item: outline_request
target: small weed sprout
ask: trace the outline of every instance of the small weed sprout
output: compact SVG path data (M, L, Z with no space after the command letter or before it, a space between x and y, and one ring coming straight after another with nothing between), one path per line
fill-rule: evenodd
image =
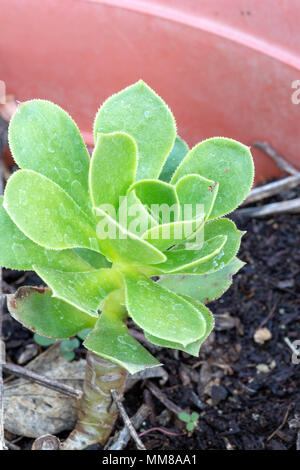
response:
M183 412L178 414L178 418L185 423L186 423L186 428L188 432L190 432L194 431L194 430L197 425L199 417L199 414L195 412L193 412L190 414Z
M69 338L60 342L60 350L62 355L69 361L73 360L75 358L75 354L74 350L80 346L80 341L76 338ZM49 346L58 342L58 341L53 339L42 336L35 333L34 335L34 339L36 343L40 345L45 347ZM78 335L76 336L79 336L79 332Z

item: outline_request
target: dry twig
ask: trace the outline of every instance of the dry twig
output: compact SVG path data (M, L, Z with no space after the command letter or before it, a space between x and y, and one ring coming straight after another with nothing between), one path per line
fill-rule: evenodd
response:
M30 380L48 388L59 392L63 394L76 399L80 399L82 395L82 392L60 382L54 379L44 376L43 376L23 367L11 363L7 363L3 365L4 370L8 371L14 375Z
M294 175L260 186L253 189L246 198L242 205L244 205L258 201L272 196L276 194L285 189L292 189L300 184L300 172Z
M262 320L258 327L258 329L263 327L272 317L275 312L279 302L279 299L277 298L274 303L267 316L264 320Z
M5 443L8 449L13 450L21 450L21 448L15 444L7 440L5 440Z
M138 449L141 450L146 450L145 446L144 445L140 439L133 425L130 420L122 403L119 395L117 391L115 390L111 390L112 397L120 413L125 425L127 428L132 438L135 442Z
M125 449L130 439L130 433L126 424L123 429L119 433L117 438L108 448L108 450L121 450ZM135 429L139 429L142 424L147 418L151 410L147 405L143 404L141 406L131 420L132 424Z
M175 404L165 396L165 395L155 384L150 381L149 381L147 385L148 388L154 396L160 400L164 405L167 408L175 414L178 415L178 414L183 412L184 410Z
M249 193L243 204L244 205L262 200L278 193L284 189L290 189L297 186L300 182L300 172L289 163L282 157L266 142L254 142L253 146L263 151L275 161L279 168L292 176L255 188ZM251 217L262 217L270 215L279 214L285 212L300 212L300 198L290 200L257 207L253 207L245 209L241 209L236 212L240 215L243 215Z
M139 434L139 437L141 437L147 434L154 432L160 432L166 435L174 437L178 437L181 436L186 435L186 432L176 433L170 431L160 427L153 427Z
M282 422L278 428L272 432L272 433L267 439L267 441L269 441L273 438L275 434L283 428L286 423L291 407L292 403L289 403L287 410L285 414Z
M289 212L292 213L300 213L300 198L297 198L289 200L283 202L273 203L261 206L242 209L236 210L236 214L251 217L262 217Z
M262 142L258 141L252 144L254 148L255 147L258 148L268 155L278 166L281 169L287 173L290 174L294 175L298 173L298 170L296 169L281 156L277 153L277 151L266 142Z

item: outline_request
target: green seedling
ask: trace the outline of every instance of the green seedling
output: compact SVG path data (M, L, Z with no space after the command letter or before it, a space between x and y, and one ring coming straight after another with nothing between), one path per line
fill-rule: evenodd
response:
M80 341L76 338L69 338L60 342L60 350L63 356L69 361L74 360L75 356L74 350L79 347L80 343ZM42 346L46 347L51 345L57 343L57 340L56 340L39 335L35 333L34 335L34 339L36 343ZM79 332L78 335L76 336L79 336Z
M242 233L226 215L240 205L252 186L254 171L250 148L232 139L220 137L204 140L191 149L177 135L175 120L170 110L160 97L142 81L140 81L107 99L97 113L94 125L95 146L91 159L76 125L69 115L55 104L42 100L33 100L21 104L12 119L9 128L9 143L14 158L20 169L12 175L0 200L0 264L8 268L22 270L34 270L48 287L21 287L15 295L8 296L8 308L13 317L38 334L54 339L69 339L84 330L90 330L84 342L92 368L101 363L102 373L112 367L120 382L110 384L111 388L123 387L125 369L131 374L160 364L128 331L127 320L129 316L152 343L198 356L201 345L213 329L214 319L206 304L221 295L230 286L232 277L243 265L236 256L239 249ZM95 422L99 422L96 406L93 410ZM86 434L79 445L89 442ZM107 431L97 440L105 441ZM95 380L89 375L85 381ZM88 399L82 406L90 406Z
M73 360L75 358L75 354L74 350L80 346L80 342L77 338L73 338L71 339L67 339L61 342L60 347L61 352L64 357L69 361Z
M185 423L186 423L186 427L187 431L191 432L194 431L194 430L197 425L199 417L199 414L195 412L193 412L190 414L183 412L178 414L178 418Z
M57 343L57 340L56 340L42 336L36 333L35 333L33 337L35 342L39 345L45 347L47 347L53 344Z

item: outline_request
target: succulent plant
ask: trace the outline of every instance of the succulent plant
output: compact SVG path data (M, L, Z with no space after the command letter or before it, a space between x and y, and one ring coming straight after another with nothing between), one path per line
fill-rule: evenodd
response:
M254 171L250 148L232 139L220 137L204 140L189 150L187 145L177 134L175 120L170 110L160 97L141 80L107 99L97 112L94 124L95 147L91 158L76 125L69 115L57 105L43 100L33 100L21 104L12 119L9 128L9 143L14 158L20 169L13 174L7 183L4 196L0 200L0 264L8 268L35 271L48 287L21 287L15 295L8 296L8 307L13 317L34 332L55 339L72 337L83 329L92 328L84 343L88 350L134 373L148 367L156 367L159 363L128 331L127 322L128 316L142 330L149 341L156 345L181 350L197 357L201 345L213 329L213 316L205 304L218 297L230 286L232 276L244 264L236 258L242 234L231 220L224 217L241 203L251 188ZM186 216L185 207L191 210Z

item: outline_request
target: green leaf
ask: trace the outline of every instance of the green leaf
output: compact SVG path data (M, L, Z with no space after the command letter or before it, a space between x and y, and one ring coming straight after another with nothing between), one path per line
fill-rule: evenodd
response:
M178 416L179 419L184 422L187 423L191 421L191 417L188 413L182 412L183 413L179 413Z
M129 232L100 208L96 208L97 215L102 217L102 220L98 222L97 229L97 233L99 240L99 245L102 253L111 261L115 263L126 263L139 265L148 264L154 264L162 262L166 259L165 255L146 241L139 238L135 235ZM103 238L105 233L106 233L107 238Z
M166 161L160 174L159 179L163 181L170 182L171 179L176 169L179 165L188 152L189 148L185 141L178 136L176 136L173 148L168 156Z
M143 234L142 239L145 240L154 247L161 251L165 251L166 250L174 245L178 244L183 241L189 239L192 235L203 227L204 220L202 216L197 219L173 222L168 224L162 224L158 226L152 228L148 230Z
M191 418L193 421L197 421L199 418L199 414L196 412L192 412L191 417Z
M205 322L205 330L201 338L183 347L180 343L176 342L172 342L164 340L159 337L156 337L146 332L145 333L146 338L152 343L161 347L165 347L173 349L180 350L193 356L198 357L199 355L200 348L203 343L211 333L214 327L214 319L212 314L209 309L205 307L202 303L188 296L184 295L182 297L188 302L196 308L200 315L204 318Z
M47 285L52 289L54 297L64 300L80 310L89 314L94 317L98 317L98 310L101 302L112 290L119 289L122 285L122 279L119 273L111 269L102 269L93 271L78 273L69 273L57 271L35 266L34 269Z
M75 247L74 252L90 266L96 269L104 268L108 268L111 267L111 263L100 253L84 248L76 248ZM38 265L42 265L43 264L37 262L34 264ZM84 271L86 270L82 268L80 271ZM80 269L76 269L77 272Z
M14 294L7 296L7 303L9 311L14 318L29 329L40 334L40 335L58 339L65 338L75 335L79 331L86 328L93 327L95 323L95 319L61 300L52 297L52 292L46 288L42 288L23 286Z
M75 353L72 351L68 352L66 351L62 351L61 350L62 354L66 360L71 361L75 358Z
M186 429L191 432L192 431L195 429L195 424L194 422L190 422L186 424Z
M103 204L112 204L116 209L119 205L119 196L125 196L129 187L133 182L135 177L137 162L137 149L134 140L128 135L122 132L115 132L111 134L99 134L96 142L91 161L89 179L91 197L93 206L97 207Z
M36 243L44 247L52 249L59 249L79 247L98 249L95 230L90 225L86 216L66 192L49 179L31 170L19 170L11 176L6 187L4 197L4 207L13 221L24 234Z
M149 333L160 338L177 342L185 346L203 336L206 326L205 321L200 312L184 299L165 289L138 273L130 271L124 267L122 273L124 277L126 288L126 304L128 312L136 324Z
M160 347L172 349L182 351L193 356L198 357L199 353L200 346L199 345L200 340L198 340L184 346L178 342L162 339L149 333L146 331L144 331L145 336L148 341L155 345Z
M85 340L88 335L91 331L91 328L87 328L83 330L81 330L81 331L77 333L77 336L83 341Z
M232 284L232 276L238 272L245 264L237 258L235 258L222 269L210 274L198 275L170 275L164 276L158 281L160 285L178 294L190 296L204 303L208 303L220 297Z
M161 171L163 165L173 146L176 134L176 124L173 115L162 99L148 86L141 80L131 86L112 96L106 100L97 113L94 125L94 134L96 143L98 133L109 133L119 131L125 132L132 136L137 144L139 158L136 179L151 178L157 178Z
M126 310L116 298L116 293L112 296L108 296L103 302L101 306L102 312L94 330L90 333L84 343L87 348L100 356L113 362L123 367L133 374L146 368L157 366L161 364L144 348L130 335L124 322L126 318Z
M150 180L141 180L135 183L131 186L130 191L134 190L137 197L147 208L149 212L158 223L166 223L173 222L179 219L180 214L179 201L174 186L173 186L161 181L148 179Z
M22 232L18 228L10 218L3 206L3 196L0 196L0 265L7 268L19 270L32 270L34 263L44 267L54 268L58 268L63 271L85 271L90 269L90 266L72 250L62 250L58 251L46 249L35 243L31 240Z
M42 100L32 100L21 104L10 122L9 131L9 141L11 150L15 160L21 169L33 170L47 177L64 189L87 214L91 215L88 191L88 175L90 159L86 147L76 124L66 112L58 106L48 101Z
M227 236L227 240L219 253L212 258L194 267L194 268L191 274L197 275L198 274L208 274L219 270L226 266L236 255L239 249L243 232L239 231L232 220L225 218L210 221L204 225L204 240L207 241L210 239L215 237L220 234ZM180 271L183 273L190 273L190 270L184 268Z
M253 183L254 171L253 161L249 147L231 139L221 137L217 137L202 141L191 150L182 162L176 171L171 181L172 185L182 177L189 174L198 174L219 183L219 188L217 197L214 206L210 215L211 219L225 215L232 211L244 200L250 189Z
M61 343L60 348L62 353L68 353L72 351L80 346L80 343L78 339L76 338L68 339L70 338L68 338Z
M152 216L147 209L147 207L143 204L141 202L136 195L135 191L131 190L126 197L122 202L119 208L118 216L118 220L121 225L126 228L128 232L130 232L139 237L141 237L145 231L154 226L158 225L156 220Z
M168 259L163 263L155 265L155 268L160 269L163 273L179 272L183 270L183 268L185 272L192 272L195 267L204 262L210 259L219 253L225 244L227 239L227 237L223 235L219 235L204 242L203 246L197 250L171 250L166 253Z
M55 343L56 343L57 340L52 339L47 337L42 336L36 333L34 335L34 341L38 344L45 347L49 346Z
M203 343L208 337L212 331L214 327L215 323L213 315L209 309L199 301L189 296L185 295L181 296L187 301L193 305L198 311L200 311L203 316L205 320L205 326L206 324L205 332L203 335L197 342L193 343L192 348L193 346L193 353L195 349L195 348L199 350L197 352L197 356L199 355L199 351L201 346ZM192 354L191 351L190 354Z
M176 183L176 190L180 204L182 208L182 212L184 215L184 206L189 205L195 213L191 216L194 218L197 212L197 204L203 204L203 212L205 215L205 221L209 218L217 196L219 184L211 180L209 180L199 175L192 174L184 176Z

